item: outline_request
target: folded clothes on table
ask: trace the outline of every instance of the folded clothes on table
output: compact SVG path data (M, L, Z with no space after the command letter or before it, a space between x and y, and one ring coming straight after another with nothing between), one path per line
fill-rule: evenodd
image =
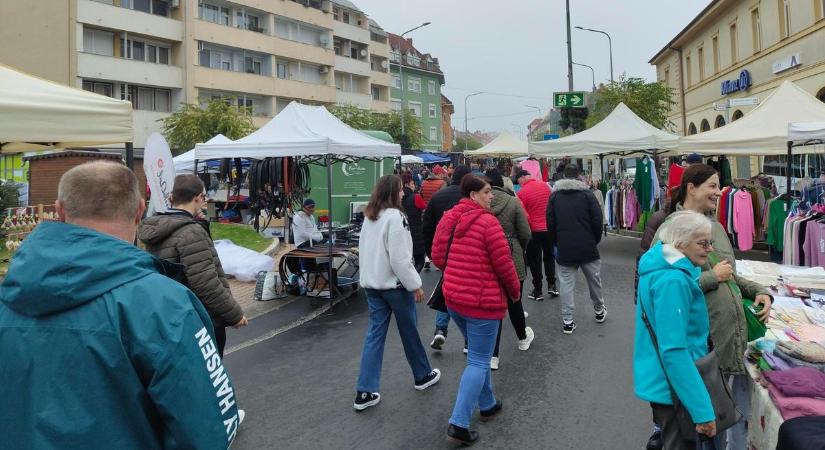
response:
M816 370L825 371L825 364L821 364L813 363L799 359L790 355L786 353L780 348L777 346L773 353L777 357L783 360L791 366L794 367L808 367L816 369Z
M787 420L798 417L809 416L825 415L825 399L820 399L808 397L800 397L786 396L772 384L768 384L768 389L769 393L784 419Z
M795 358L812 363L819 364L825 363L825 346L824 346L817 342L803 342L783 341L777 343L777 348L781 349L786 354Z
M825 373L810 367L796 367L790 369L778 371L768 371L763 373L764 377L785 396L794 397L812 397L825 399Z
M792 366L782 359L776 356L773 351L767 351L763 352L762 356L771 368L778 371L791 369L794 366Z

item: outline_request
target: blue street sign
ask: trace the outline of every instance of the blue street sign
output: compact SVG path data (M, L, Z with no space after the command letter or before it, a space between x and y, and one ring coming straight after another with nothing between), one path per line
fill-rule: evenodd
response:
M556 134L545 134L543 140L552 140L559 139L560 135Z

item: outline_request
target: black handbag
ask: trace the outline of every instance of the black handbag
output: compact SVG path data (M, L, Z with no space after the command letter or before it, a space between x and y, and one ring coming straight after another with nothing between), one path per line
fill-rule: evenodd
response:
M716 418L716 425L717 435L737 423L741 415L736 407L729 389L721 371L719 357L713 349L708 354L694 362L709 394ZM638 301L642 311L642 318L649 333L670 390L680 434L683 440L695 441L697 436L695 425L689 413L676 394L667 374L659 349L658 341L644 309L643 301Z
M450 249L453 239L455 228L454 228L450 236L445 254L445 266L442 270L441 275L427 303L428 306L434 310L446 313L447 309L446 303L443 291L444 274L446 270Z

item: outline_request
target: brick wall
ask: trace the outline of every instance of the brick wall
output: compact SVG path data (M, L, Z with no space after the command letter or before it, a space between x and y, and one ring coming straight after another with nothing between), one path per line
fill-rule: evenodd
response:
M36 159L29 160L29 205L48 204L53 204L57 197L58 183L63 174L75 166L89 162L102 159L116 161L120 160L109 156L80 155L76 156L65 156ZM146 178L144 173L141 159L135 159L135 172L138 178L141 195L145 197Z

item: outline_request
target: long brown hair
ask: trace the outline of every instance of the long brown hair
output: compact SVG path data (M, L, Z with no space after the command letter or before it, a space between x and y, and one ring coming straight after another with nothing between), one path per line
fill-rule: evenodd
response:
M369 201L364 212L365 217L372 221L378 220L378 217L384 209L393 208L401 210L402 208L400 197L400 193L402 190L402 181L400 177L396 175L385 175L379 179L372 193Z
M718 172L711 166L704 164L694 164L686 169L682 177L679 187L675 191L670 206L670 213L676 211L677 205L683 204L686 199L688 188L688 184L698 187Z

